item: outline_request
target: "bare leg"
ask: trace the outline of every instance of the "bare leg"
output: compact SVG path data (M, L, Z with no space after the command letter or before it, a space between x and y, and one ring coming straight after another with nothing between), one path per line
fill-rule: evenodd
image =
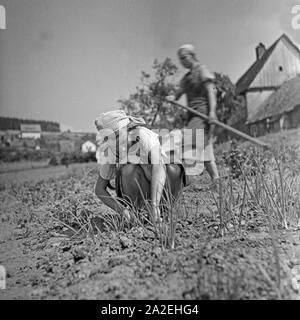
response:
M168 184L167 188L170 188L172 196L175 200L179 195L181 190L182 190L183 186L183 169L180 165L176 164L168 164L167 166L166 164L167 174L167 184Z
M218 179L219 177L219 175L217 167L215 161L205 161L204 163L205 167L209 174L212 180Z
M121 170L121 188L124 199L135 206L140 207L144 203L143 198L150 199L151 193L151 182L147 179L143 170L139 165L129 164L123 166ZM143 195L141 195L141 190Z

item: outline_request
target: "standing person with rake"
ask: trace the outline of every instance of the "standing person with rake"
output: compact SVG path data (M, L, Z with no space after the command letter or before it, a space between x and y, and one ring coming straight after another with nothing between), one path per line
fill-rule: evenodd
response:
M212 119L216 119L216 107L217 103L216 96L216 89L214 83L214 75L208 70L206 66L200 64L197 59L194 48L191 44L185 44L178 49L177 53L180 61L183 67L190 70L183 77L180 82L179 88L174 96L168 96L167 99L169 102L178 100L183 94L186 94L188 106L198 111L207 115ZM192 142L193 148L197 148L196 141L196 135L197 129L204 129L204 149L201 154L204 152L204 165L210 176L213 182L211 186L215 186L219 180L219 175L215 160L213 148L213 137L214 125L204 120L191 112L187 112L187 129L192 129Z
M160 203L164 192L170 192L172 198L177 199L184 184L185 177L182 165L178 164L168 164L166 160L166 156L160 144L159 139L157 134L147 128L143 119L126 115L123 110L115 110L109 112L103 113L96 119L95 123L100 141L100 159L98 179L96 185L95 192L99 199L106 205L118 213L123 214L126 218L130 217L128 210L125 203L133 206L139 208L144 204L144 200L151 200L151 213L153 221L161 221ZM116 191L118 199L114 198L108 191L109 183L110 179L115 179L116 183ZM121 199L126 201L117 201Z

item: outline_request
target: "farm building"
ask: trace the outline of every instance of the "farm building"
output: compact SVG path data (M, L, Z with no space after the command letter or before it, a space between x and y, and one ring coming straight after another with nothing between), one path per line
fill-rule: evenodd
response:
M21 139L27 138L28 139L40 139L41 137L41 125L39 124L21 124L20 127L20 135Z
M88 140L89 141L84 142L81 147L82 152L84 153L91 152L96 152L97 147L96 146L94 143Z
M68 140L64 139L66 140L60 140L59 143L59 151L63 153L71 153L75 151L75 141L73 140Z
M284 34L279 38L267 49L264 44L260 43L256 48L256 60L244 74L240 78L236 84L236 93L245 97L247 112L243 123L251 124L251 131L256 134L262 134L268 130L272 126L269 122L274 124L274 118L284 113L288 110L291 112L291 106L285 106L286 100L280 100L282 103L274 105L274 109L271 113L273 99L278 100L278 95L274 98L273 94L280 88L283 83L287 83L282 89L287 94L294 94L293 86L298 84L297 76L300 75L300 50L291 40L287 35ZM272 114L271 118L266 125L261 122L263 114ZM291 96L285 99L295 102L296 97ZM288 82L287 81L295 77L294 82ZM291 86L288 91L287 86ZM265 119L269 119L268 115ZM286 122L286 127L289 125Z
M248 119L247 123L250 127L250 133L255 136L263 135L267 132L279 131L283 129L295 128L300 126L300 75L294 78L285 82L282 86L263 102L257 111Z

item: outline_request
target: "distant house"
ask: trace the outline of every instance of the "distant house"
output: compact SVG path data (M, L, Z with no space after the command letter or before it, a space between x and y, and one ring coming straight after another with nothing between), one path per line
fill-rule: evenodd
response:
M97 150L96 144L95 144L92 142L88 140L89 141L84 142L81 147L81 149L83 153L92 152L96 152L96 148Z
M41 125L39 124L21 124L20 127L20 135L21 139L37 139L41 138Z
M255 130L255 123L261 127L262 114L272 114L273 116L281 114L285 112L284 110L290 110L291 106L285 106L286 100L281 100L280 106L278 103L272 112L273 105L269 102L274 100L268 100L281 86L285 82L300 75L300 50L291 40L287 35L284 34L279 38L267 49L264 44L260 43L256 48L256 60L244 74L240 78L236 84L236 88L237 94L242 95L246 102L246 118L243 123L251 124L252 133L253 132L262 130ZM289 84L282 89L287 94L294 94L293 86L298 84L298 79L294 82ZM289 101L296 99L290 96ZM287 86L291 86L290 90L287 90ZM272 97L275 99L279 96Z

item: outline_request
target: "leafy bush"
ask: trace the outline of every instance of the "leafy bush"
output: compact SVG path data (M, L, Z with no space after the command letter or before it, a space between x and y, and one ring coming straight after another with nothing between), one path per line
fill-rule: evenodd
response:
M73 152L71 153L64 153L58 161L60 164L68 166L69 164L74 163L79 163L96 162L96 157L95 152L81 153L83 152Z
M55 156L54 155L50 158L49 165L53 166L57 166L59 163L59 159Z
M0 148L0 161L7 162L14 162L23 160L27 160L36 161L45 160L52 156L52 154L50 151L42 149L41 150L27 149L20 149L12 147L8 147L6 148Z
M60 161L61 164L64 165L68 166L70 163L70 159L69 154L65 153L65 155L64 153Z
M223 152L222 157L225 163L230 169L231 174L233 178L239 178L244 171L253 175L257 173L257 164L259 163L260 168L264 173L266 168L267 164L271 157L271 152L265 151L261 153L261 149L251 146L253 145L246 146L248 147L238 145L238 143L234 140L233 140L229 151Z

